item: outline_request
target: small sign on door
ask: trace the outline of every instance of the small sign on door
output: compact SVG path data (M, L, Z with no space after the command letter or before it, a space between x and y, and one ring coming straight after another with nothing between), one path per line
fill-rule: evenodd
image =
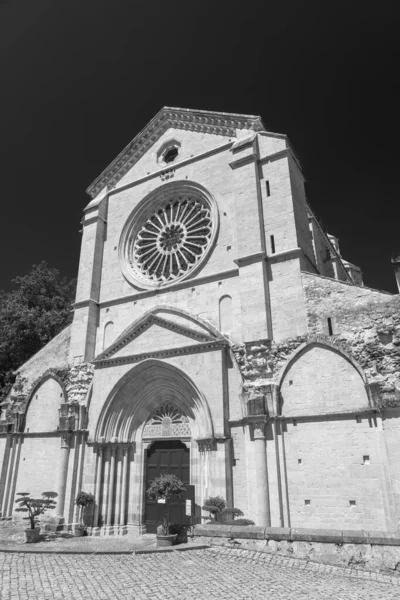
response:
M165 504L166 500L165 502L165 498L158 498L157 501L157 503Z
M192 514L192 502L189 498L187 501L186 499L186 516L191 516Z

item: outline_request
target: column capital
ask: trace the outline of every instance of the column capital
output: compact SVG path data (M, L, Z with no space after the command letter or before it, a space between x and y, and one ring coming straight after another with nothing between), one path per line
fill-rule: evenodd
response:
M127 456L129 452L130 448L130 444L128 443L122 443L121 447L122 449L123 456Z
M97 451L99 455L99 456L103 456L105 447L104 446L103 444L99 443L96 444Z
M252 415L245 418L245 422L251 427L253 434L254 439L265 439L265 426L269 419L266 415Z
M215 445L215 441L214 437L209 437L196 439L195 441L197 442L198 446L200 452L210 451L214 449Z
M61 438L61 448L68 449L70 448L70 442L72 437L72 433L69 431L63 431L62 430L60 440Z
M112 457L114 457L116 453L118 446L118 444L116 443L111 443L110 446L110 452Z

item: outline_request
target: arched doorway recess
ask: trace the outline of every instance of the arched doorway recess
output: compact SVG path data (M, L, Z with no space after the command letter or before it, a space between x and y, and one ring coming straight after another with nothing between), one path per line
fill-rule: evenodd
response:
M204 450L198 451L203 441L213 439L213 428L210 410L205 398L185 373L174 366L157 360L148 360L133 368L116 385L105 403L96 427L95 440L98 449L96 484L97 524L120 529L131 525L143 532L145 523L152 531L162 509L154 510L148 516L146 491L149 478L148 464L156 467L160 472L167 467L173 470L180 470L184 482L196 489L196 504L200 504L207 489L210 472ZM185 506L181 503L173 509L179 521ZM193 491L188 498L194 499Z

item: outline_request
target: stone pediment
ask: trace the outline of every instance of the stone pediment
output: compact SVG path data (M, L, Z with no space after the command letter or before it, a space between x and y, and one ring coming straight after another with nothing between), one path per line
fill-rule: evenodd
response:
M226 343L222 335L215 330L208 328L200 322L196 322L194 318L189 318L180 312L168 312L168 310L159 310L147 314L136 321L121 334L109 347L96 357L94 363L108 361L114 359L122 359L129 357L155 356L164 353L180 351L184 353L186 348L188 352L194 351L196 346L213 345L221 342Z
M237 130L264 131L264 127L259 116L177 108L164 107L159 112L87 189L87 193L94 199L107 185L108 189L116 185L132 167L167 130L171 128L177 130L181 129L201 133L215 134L232 138L237 136Z

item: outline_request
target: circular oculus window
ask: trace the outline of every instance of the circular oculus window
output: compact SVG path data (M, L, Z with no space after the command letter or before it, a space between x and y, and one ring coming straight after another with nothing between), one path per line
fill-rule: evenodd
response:
M183 186L177 189L175 184L166 184L161 192L150 198L131 216L121 237L120 254L124 274L128 280L137 285L148 288L166 286L184 278L195 270L205 258L215 236L218 214L215 204L206 193L194 186Z

